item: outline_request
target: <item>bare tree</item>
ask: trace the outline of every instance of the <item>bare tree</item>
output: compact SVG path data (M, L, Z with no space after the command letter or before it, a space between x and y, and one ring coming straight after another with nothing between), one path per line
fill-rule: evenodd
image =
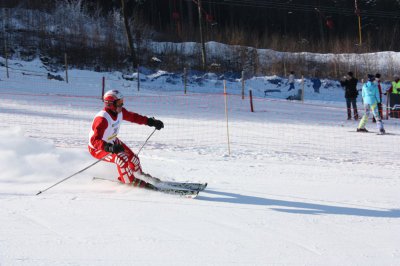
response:
M198 0L198 9L199 23L200 39L201 43L202 59L202 65L204 71L206 68L206 51L204 39L203 35L202 20L202 13L201 0Z
M125 0L121 0L121 9L123 16L125 28L125 31L127 39L129 49L130 53L130 58L132 61L134 68L137 64L137 62L135 50L133 44L133 40L130 28L128 15L127 14L125 6Z

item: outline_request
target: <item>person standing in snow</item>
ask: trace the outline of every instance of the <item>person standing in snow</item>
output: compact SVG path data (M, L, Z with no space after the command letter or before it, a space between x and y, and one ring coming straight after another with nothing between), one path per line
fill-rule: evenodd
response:
M355 120L358 120L358 113L357 106L356 102L358 94L357 87L358 80L354 77L352 72L348 72L344 79L340 81L341 87L342 85L345 89L345 95L347 110L347 119L351 121L351 105L353 108L353 116Z
M153 127L159 130L164 127L163 121L151 118L129 111L123 107L124 101L123 95L117 90L110 90L105 93L103 97L104 104L104 108L95 115L89 135L89 141L88 148L91 155L96 158L109 162L116 163L119 175L118 180L122 183L132 183L134 186L145 187L151 186L144 180L137 177L144 177L138 156L124 143L117 137L120 126L123 120L142 125Z
M386 92L385 95L388 94L400 94L400 76L396 74L393 76L393 80L395 81L392 81L391 86Z
M396 74L393 76L393 80L395 80L391 82L391 87L383 94L387 95L391 109L390 107L390 116L393 117L398 118L400 117L400 113L396 107L400 101L400 76Z
M320 79L316 77L312 78L311 77L311 81L313 84L313 88L315 93L319 93L321 91L319 91L322 84Z
M380 97L378 87L376 83L374 83L375 77L374 75L368 74L368 82L363 85L362 90L362 94L364 105L365 113L362 118L357 128L357 132L369 132L365 127L366 123L367 123L370 111L371 111L377 122L377 127L382 135L385 133L382 120L379 114L378 107L377 105L380 101Z
M295 85L294 87L295 81L295 74L294 76L295 72L293 71L291 71L289 76L288 79L289 87L288 91L296 89L295 88Z
M378 109L380 117L383 118L382 100L382 89L380 80L381 76L380 72L375 75L375 81L374 81L378 87L379 93L379 100L380 100L378 104ZM374 116L372 121L375 123L376 121L375 117Z

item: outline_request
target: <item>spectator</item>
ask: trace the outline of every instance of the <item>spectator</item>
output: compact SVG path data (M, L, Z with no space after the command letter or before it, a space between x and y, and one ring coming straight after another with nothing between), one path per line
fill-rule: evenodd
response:
M358 94L357 87L358 80L354 77L352 72L348 72L346 76L340 81L341 87L342 85L345 89L345 94L347 110L347 119L351 121L351 105L353 108L353 114L354 120L358 120L358 113L357 106L356 102Z
M383 118L382 100L382 91L380 79L381 78L381 74L377 73L375 76L375 83L378 87L379 92L379 96L378 109L380 117ZM376 122L376 120L374 116L372 120L375 124Z
M288 79L289 87L288 91L292 90L293 89L294 91L295 87L294 85L295 81L295 74L294 76L295 72L293 71L291 71L289 76Z
M399 105L400 99L400 79L399 75L394 75L393 77L394 81L392 81L391 86L384 94L387 95L388 93L388 100L390 107L390 114L389 112L390 117L400 118L400 109L398 103Z
M313 84L313 88L315 93L319 93L319 90L322 84L320 80L321 79L314 77L316 78L312 78L311 80Z
M379 114L377 103L379 103L380 99L378 87L375 82L374 84L375 76L368 73L368 82L364 84L362 90L362 94L364 105L365 113L360 121L359 126L358 124L357 132L369 132L365 127L366 123L367 123L370 112L371 111L377 122L377 127L382 135L385 133L382 120Z
M394 81L392 81L391 86L386 92L385 95L388 93L395 94L400 94L400 79L399 74L398 76L397 74L393 76Z

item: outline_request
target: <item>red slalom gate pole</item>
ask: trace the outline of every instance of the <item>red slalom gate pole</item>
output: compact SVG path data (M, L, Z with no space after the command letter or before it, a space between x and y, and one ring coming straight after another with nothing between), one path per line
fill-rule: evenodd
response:
M105 87L105 78L103 75L102 80L102 90L101 99L103 99Z
M252 90L249 90L249 96L250 102L251 112L254 112L253 103L252 94Z

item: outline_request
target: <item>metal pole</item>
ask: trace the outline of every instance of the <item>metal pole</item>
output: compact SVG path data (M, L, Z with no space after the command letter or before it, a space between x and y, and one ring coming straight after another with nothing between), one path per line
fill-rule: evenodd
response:
M68 83L68 66L67 57L67 53L65 53L65 69L66 79L66 83Z
M226 80L224 80L224 91L225 107L226 123L227 131L227 135L228 149L228 153L230 156L230 146L229 131L228 114L227 98L226 85Z
M242 101L245 97L244 89L245 87L244 72L245 71L242 71L242 81L241 79L242 85Z
M102 88L101 99L103 102L103 98L105 91L105 78L103 75L102 80Z
M84 171L88 169L101 161L107 156L110 154L108 152L105 156L100 159L99 159L90 165L75 173L61 180L49 187L43 190L39 191L36 195L38 195L50 189L76 175L83 172ZM139 150L137 154L138 156L142 149L156 130L155 128L154 130L149 136L146 140L145 142Z
M187 92L187 70L185 66L184 71L184 94L188 93Z
M95 162L81 170L63 179L51 186L43 190L38 192L36 195L38 195L46 191L59 184L76 175L83 172L84 171L93 166L104 159L105 157L109 155L110 154L106 154L105 156L100 159L99 159Z
M137 91L140 91L140 78L139 67L139 63L137 66Z
M304 102L304 88L305 90L304 86L305 80L304 82L304 77L302 74L302 87L301 100L303 104Z
M249 94L250 104L251 112L255 112L254 111L253 103L252 90L249 90Z
M138 156L142 149L146 144L152 135L155 133L156 129L153 130L153 131L146 140L137 153L137 157Z
M390 94L392 93L387 93L386 104L386 120L389 120L390 102Z

